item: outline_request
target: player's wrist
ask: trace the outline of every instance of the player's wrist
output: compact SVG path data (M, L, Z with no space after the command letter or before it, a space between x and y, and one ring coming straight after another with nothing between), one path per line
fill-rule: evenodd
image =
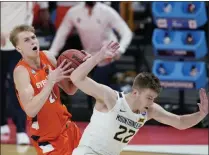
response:
M101 52L99 52L93 57L95 61L97 64L101 62L101 61L105 59L104 56L105 55Z
M206 112L205 112L202 110L200 110L199 113L200 117L203 118L207 115Z
M56 82L57 81L49 78L48 77L47 84L51 87L53 87Z

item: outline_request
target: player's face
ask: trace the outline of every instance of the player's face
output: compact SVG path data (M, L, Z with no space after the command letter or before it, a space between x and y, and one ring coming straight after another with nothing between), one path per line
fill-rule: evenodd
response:
M144 89L139 92L138 97L138 103L141 103L136 105L140 106L138 108L142 109L147 108L148 108L153 105L154 101L154 100L158 95L154 90L150 89L146 88L148 89Z
M37 58L35 57L39 56L39 42L36 36L33 32L28 31L24 31L24 32L19 33L17 37L18 41L17 44L17 48L16 48L24 57L33 58Z

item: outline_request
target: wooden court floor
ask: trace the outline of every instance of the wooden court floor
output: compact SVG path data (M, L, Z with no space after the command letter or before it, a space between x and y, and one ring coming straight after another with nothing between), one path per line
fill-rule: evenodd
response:
M1 144L1 155L36 155L35 149L33 147L29 146L19 146L12 144ZM174 155L172 154L168 154L156 153L140 152L142 153L136 152L132 152L128 151L130 152L122 152L121 155Z

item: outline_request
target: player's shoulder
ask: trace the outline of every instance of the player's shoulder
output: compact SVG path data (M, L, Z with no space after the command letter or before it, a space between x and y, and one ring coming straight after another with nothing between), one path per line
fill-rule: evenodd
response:
M29 76L29 75L28 71L26 67L22 65L19 65L15 67L13 74L14 74L14 78L20 78L24 77Z
M49 51L47 50L43 50L42 52L44 53L47 59L51 62L53 66L56 66L56 59L53 54Z

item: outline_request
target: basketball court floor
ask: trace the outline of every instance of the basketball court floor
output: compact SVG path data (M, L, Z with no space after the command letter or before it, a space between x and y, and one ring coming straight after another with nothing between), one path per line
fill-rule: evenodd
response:
M145 125L137 134L134 138L121 154L122 155L208 155L208 129L191 129L179 131L170 127L152 126L147 126ZM16 137L15 127L12 122L10 125L11 133L8 135L1 135L1 155L36 155L35 149L31 146L21 146L15 145ZM85 128L87 123L77 123L82 132Z
M19 146L6 144L2 144L4 145L1 145L1 155L36 155L36 153L33 147L29 146ZM122 152L121 155L172 155L170 154L154 153L144 152L138 153L140 152L130 151L124 151L126 152ZM24 151L27 149L27 150L25 153Z

